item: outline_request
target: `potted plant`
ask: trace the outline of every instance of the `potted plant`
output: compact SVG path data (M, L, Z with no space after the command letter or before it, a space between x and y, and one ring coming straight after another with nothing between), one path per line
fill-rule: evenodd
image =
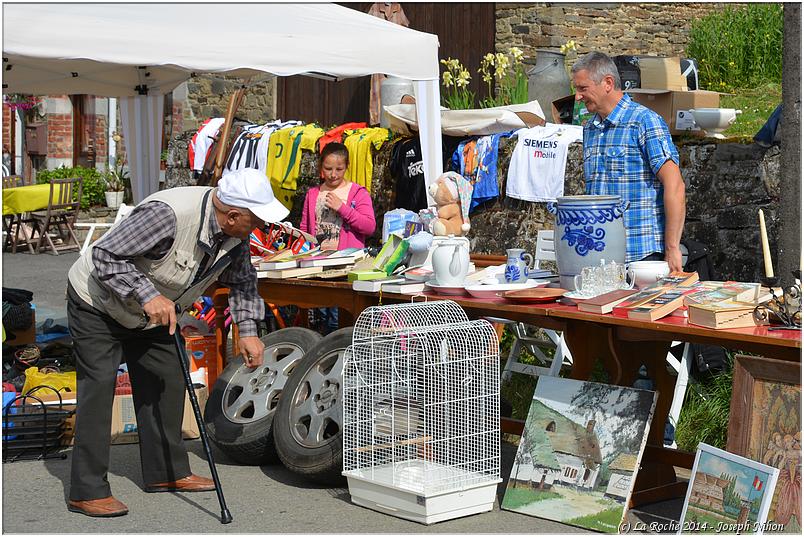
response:
M105 195L107 206L113 209L118 209L123 202L126 184L127 173L124 169L122 163L110 170L104 175L105 187Z

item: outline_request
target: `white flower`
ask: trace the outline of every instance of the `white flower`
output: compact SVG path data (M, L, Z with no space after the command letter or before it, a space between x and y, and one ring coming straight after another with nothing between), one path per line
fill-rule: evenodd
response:
M509 49L509 53L513 58L515 63L516 63L520 62L524 54L522 50L517 47L512 47Z
M442 73L442 82L444 86L448 88L452 86L453 82L453 78L451 73L448 71L446 71Z

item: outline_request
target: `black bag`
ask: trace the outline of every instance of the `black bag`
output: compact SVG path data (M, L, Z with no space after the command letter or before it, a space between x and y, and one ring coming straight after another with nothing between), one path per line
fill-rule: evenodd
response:
M699 279L703 281L716 279L712 263L709 257L709 252L707 247L702 243L692 240L681 240L681 245L687 249L687 261L683 268L687 272L698 272Z
M620 55L612 58L617 68L621 83L621 87L624 91L629 89L640 88L641 80L638 57L629 55Z
M692 372L692 376L700 380L704 378L717 375L725 371L728 366L728 356L725 348L717 346L691 343L690 348L693 357Z

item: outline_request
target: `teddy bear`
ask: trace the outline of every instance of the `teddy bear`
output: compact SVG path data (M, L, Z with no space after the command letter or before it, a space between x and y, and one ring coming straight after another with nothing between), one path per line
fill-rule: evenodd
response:
M445 236L450 235L461 236L470 230L470 223L468 215L472 192L472 185L462 176L454 172L445 172L435 182L429 185L428 192L436 203L436 218L430 223L430 229L434 236Z

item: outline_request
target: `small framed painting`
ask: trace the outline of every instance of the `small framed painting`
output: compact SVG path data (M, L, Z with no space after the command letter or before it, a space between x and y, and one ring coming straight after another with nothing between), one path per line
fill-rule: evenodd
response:
M801 509L802 504L801 475L801 363L738 354L735 359L732 395L727 444L728 451L778 468L780 473L769 511L767 527L776 528L785 533L802 534Z
M698 447L682 512L678 533L724 533L728 534L743 533L763 534L765 524L779 473L778 469L702 443Z

